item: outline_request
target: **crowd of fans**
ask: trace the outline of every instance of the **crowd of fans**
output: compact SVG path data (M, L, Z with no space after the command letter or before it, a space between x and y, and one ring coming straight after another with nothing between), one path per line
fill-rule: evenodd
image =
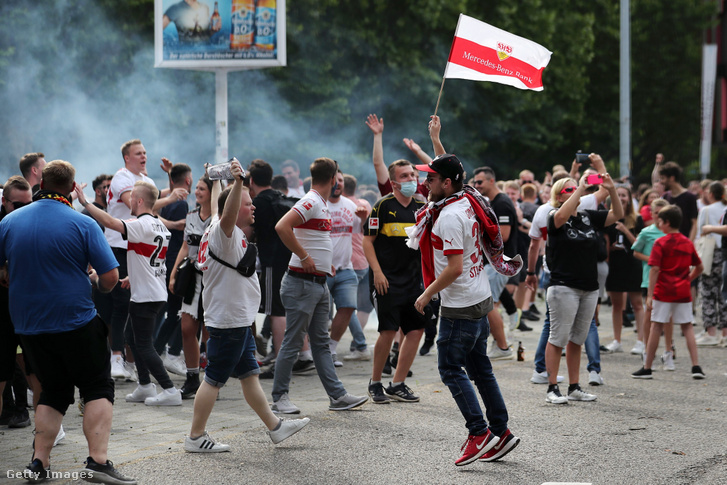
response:
M657 154L650 184L632 185L627 178L613 180L597 153L573 161L569 169L557 164L539 180L531 170L522 170L516 180L498 180L494 168L478 166L468 180L456 158L446 154L439 140L440 120L434 116L430 124L435 160L412 139L403 140L420 165L402 159L386 164L383 149L384 121L372 113L365 122L373 135L373 166L377 185L363 185L346 172L347 164L320 157L311 164L309 177L294 160L283 160L276 175L272 164L256 158L245 168L231 160L232 180L212 180L203 170L161 159L169 184L159 190L147 173L147 153L140 139L127 141L120 150L125 165L113 175L100 174L91 182L92 200L73 179L73 167L63 160L46 163L44 153L28 153L19 162L20 176L11 176L3 186L0 232L0 255L6 262L1 290L0 355L1 424L16 429L32 425L28 407L36 409L36 440L29 470L40 474L49 468L50 448L63 438L62 417L73 400L73 387L80 388L78 406L83 414L110 413L114 379L139 383L125 401L153 406L177 406L193 398L195 417L184 447L187 452L227 452L231 447L214 440L204 428L218 392L231 375L240 378L245 396L276 444L303 428L309 419L279 419L302 412L292 401L291 375L317 372L334 412L352 409L365 403L418 402L421 398L405 383L416 356L429 354L436 341L440 313L450 335L456 313L433 294L422 300L428 282L426 256L407 243L412 231L436 204L462 192L494 214L502 247L491 255L479 246L467 268L476 277L481 272L489 291L472 297L492 299L483 309L487 331L493 337L486 353L488 361L515 358L513 333L533 330L527 323L545 319L530 381L548 385L546 401L556 404L597 398L579 385L581 345L585 345L589 385L604 385L599 352L624 352L624 327L635 327L637 338L629 352L642 356L644 366L631 376L649 379L662 332L666 343L660 358L665 370L675 371L672 324L680 324L690 352L692 378L705 378L697 358L697 346L727 346L723 245L726 181L694 180L683 186L681 166ZM89 283L80 284L67 274L54 274L58 302L72 298L62 291L71 288L83 295L75 315L58 315L56 323L38 324L31 292L17 297L38 279L23 260L28 250L12 231L22 228L32 239L31 207L51 201L72 207L74 198L92 225L73 219L84 249L68 264ZM62 337L93 325L88 345L98 345L90 372L55 383L41 336ZM343 386L334 369L352 361L372 361L367 396L351 395ZM505 418L481 454L465 451L457 464L467 464L484 454L486 461L501 458L520 442L507 428ZM130 484L106 459L105 446L90 438L87 472ZM600 304L611 304L613 341L601 346L598 334ZM376 343L367 342L363 331L375 307L379 334ZM566 355L569 388L566 396L558 388L560 355ZM693 334L693 303L700 300L702 331ZM257 379L273 379L271 407ZM431 244L447 258L446 239L437 241L436 222ZM483 425L470 428L469 444L488 429ZM503 270L508 261L523 262L519 272ZM338 348L345 331L351 331L350 348ZM184 376L184 384L177 389L168 374ZM535 304L539 296L548 302L543 316ZM39 247L46 259L60 248ZM447 383L446 365L440 358L441 377ZM60 356L61 367L75 364ZM496 264L492 256L504 257L505 264ZM52 206L62 220L69 215ZM392 376L387 387L382 376Z

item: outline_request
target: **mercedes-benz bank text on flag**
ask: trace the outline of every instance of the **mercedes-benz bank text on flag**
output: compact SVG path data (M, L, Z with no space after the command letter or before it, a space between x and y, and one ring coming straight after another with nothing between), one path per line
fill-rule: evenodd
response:
M470 17L460 14L458 23L444 76L446 78L455 78L479 81L488 81L510 85L520 89L543 90L542 74L550 59L552 53L539 44L512 34Z

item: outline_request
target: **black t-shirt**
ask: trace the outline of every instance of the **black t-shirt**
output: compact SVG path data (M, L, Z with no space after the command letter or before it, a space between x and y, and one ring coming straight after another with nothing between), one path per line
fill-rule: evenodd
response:
M162 208L160 212L161 217L172 222L186 219L187 214L189 207L186 200L181 200L172 203ZM169 276L183 242L184 234L184 230L170 230L171 236L167 252L166 263Z
M500 226L511 226L509 239L504 244L504 254L509 257L513 257L517 254L518 222L517 213L514 205L505 193L499 192L491 202L491 206L497 217Z
M377 201L363 228L363 236L376 236L374 247L379 264L389 283L389 294L397 299L400 294L403 300L407 300L414 296L418 296L423 289L420 252L410 248L406 245L407 236L404 228L415 225L415 214L425 203L413 198L408 207L403 207L397 200L394 195L390 194ZM370 273L370 284L373 285L373 274Z
M597 210L578 211L576 216L571 216L564 225L556 229L554 222L554 215L557 209L553 209L548 216L548 233L546 251L547 265L551 272L550 286L561 285L586 291L594 291L599 288L597 274L598 230L602 231L609 211Z
M255 221L252 225L255 232L255 241L257 245L260 262L262 267L282 266L286 268L291 256L291 252L281 241L275 228L278 221L272 204L277 198L282 197L282 193L274 189L268 189L256 195L252 202L255 207Z
M679 232L687 237L689 237L692 226L692 220L698 218L698 209L696 196L690 192L686 190L678 196L674 197L668 192L664 194L664 199L680 208L682 212L682 222L679 229Z

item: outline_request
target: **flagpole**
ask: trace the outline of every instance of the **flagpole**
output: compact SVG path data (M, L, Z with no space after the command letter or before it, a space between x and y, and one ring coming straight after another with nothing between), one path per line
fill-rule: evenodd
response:
M438 107L440 103L441 96L443 91L443 88L446 78L444 75L442 81L440 88L439 94L437 100L437 101L434 112L434 116L436 116L438 111Z

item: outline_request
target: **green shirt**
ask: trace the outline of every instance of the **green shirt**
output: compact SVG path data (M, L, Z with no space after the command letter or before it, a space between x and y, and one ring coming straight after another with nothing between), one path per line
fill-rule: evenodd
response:
M656 224L651 224L640 232L631 248L634 251L650 256L654 242L659 238L665 235L661 230L657 228ZM650 267L647 262L642 261L642 282L641 286L644 288L648 288L649 284L649 277Z

